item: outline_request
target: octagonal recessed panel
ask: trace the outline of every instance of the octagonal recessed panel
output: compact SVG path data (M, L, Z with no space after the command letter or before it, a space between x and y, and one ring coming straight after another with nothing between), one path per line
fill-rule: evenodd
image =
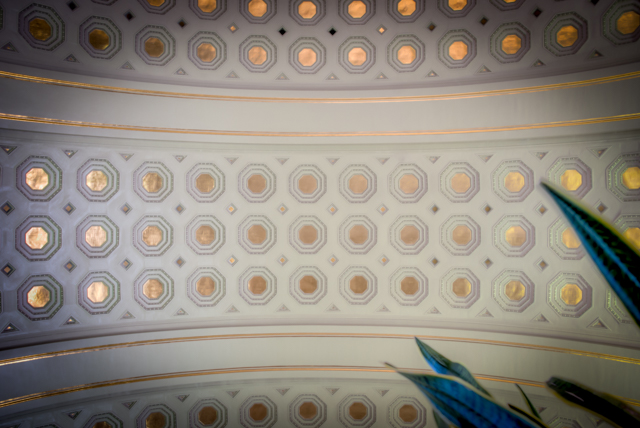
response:
M323 224L317 216L300 216L289 226L289 242L292 247L301 254L315 254L327 243L327 227Z
M491 52L492 56L502 63L512 63L520 61L530 49L531 40L531 35L529 30L521 24L517 22L512 22L500 26L492 35L490 41Z
M246 399L241 405L239 411L240 423L246 428L269 428L274 427L278 420L277 405L265 395L261 395L257 396L252 396Z
M189 40L188 47L188 57L199 69L206 70L216 70L227 60L227 48L226 43L214 32L202 31L197 33Z
M204 203L214 203L225 191L226 182L224 175L216 165L209 163L198 163L186 174L186 187L187 191L197 202Z
M517 215L508 215L502 217L498 223L493 228L493 238L494 244L506 257L522 257L528 253L535 245L535 228L525 217Z
M277 293L277 278L267 267L255 266L245 270L239 278L238 283L240 296L250 305L266 305Z
M60 248L62 244L62 229L49 216L29 216L16 228L15 235L15 248L19 252L26 258L31 261L45 261L50 259Z
M146 269L135 279L134 286L134 297L140 306L147 310L159 310L164 309L169 302L174 298L174 281L163 269Z
M427 225L417 216L399 216L396 220L390 227L389 235L391 244L400 254L411 255L419 254L428 243L429 237Z
M347 427L359 427L368 428L374 425L376 421L376 405L365 395L348 395L339 402L338 407L338 418L343 425Z
M408 34L396 36L387 47L387 61L392 68L399 72L412 72L418 69L425 59L425 45L419 38L414 35Z
M327 178L320 168L315 165L299 165L289 176L289 192L298 202L305 203L312 203L316 202L326 193L327 187Z
M603 35L613 43L617 45L636 42L640 37L640 6L635 0L618 0L611 5L603 17Z
M502 11L514 10L520 7L526 0L490 0L493 5L497 8Z
M95 202L104 202L108 201L118 192L120 179L118 170L106 159L90 159L82 165L78 170L77 175L77 189L88 201Z
M583 315L592 305L592 288L581 275L574 273L560 273L549 282L547 289L547 302L560 316L577 318Z
M82 280L78 286L78 304L89 313L93 315L105 314L109 313L120 302L120 282L108 272L103 271L99 272L91 272Z
M310 266L302 266L295 271L290 277L289 292L295 300L302 304L317 304L327 293L327 278L319 268Z
M159 162L148 161L140 165L133 173L133 184L134 190L139 197L146 202L156 203L164 201L173 190L173 174L163 163Z
M136 417L136 428L175 428L177 419L176 414L171 408L163 404L155 404L145 407L144 410Z
M371 299L377 295L377 279L373 273L367 268L363 266L350 266L340 276L338 282L340 289L340 293L351 305L361 305L369 303Z
M264 73L273 67L277 61L277 47L268 37L264 36L253 35L245 39L240 45L240 61L249 71L257 73Z
M137 0L147 12L155 14L165 14L176 5L176 0Z
M400 164L393 172L389 174L389 191L400 203L417 203L426 193L428 189L428 181L426 173L419 167L414 164Z
M36 202L44 202L49 201L61 191L62 187L62 179L63 175L61 170L55 162L48 157L44 156L30 156L16 168L16 186L24 196L31 201Z
M143 255L149 257L155 257L163 255L173 244L173 228L162 216L148 215L141 218L133 227L133 245Z
M576 54L588 39L588 23L583 17L573 12L556 14L545 29L544 38L544 42L545 48L555 55L560 56Z
M388 418L388 423L395 428L415 428L427 426L427 410L421 402L414 397L399 396L389 405Z
M186 242L193 251L199 255L214 255L226 243L226 234L224 226L215 216L202 215L196 217L187 225L185 233Z
M390 292L392 296L400 305L407 306L418 306L428 295L428 279L418 268L408 267L400 267L391 276L389 282Z
M349 202L356 203L363 203L369 200L377 191L377 179L376 175L370 168L365 165L350 165L340 174L339 181L339 188L340 192Z
M296 428L317 428L323 425L327 419L327 405L317 396L313 394L300 394L289 404L289 420Z
M476 4L476 0L438 0L438 9L445 15L450 18L457 18L466 16Z
M453 268L441 279L440 296L453 308L469 309L480 297L480 280L475 276L471 270L464 268Z
M277 14L277 0L240 0L238 3L240 12L245 19L254 24L265 24Z
M227 0L189 0L189 7L199 18L203 19L214 20L218 18L223 15L226 11L227 7Z
M317 39L312 37L300 37L289 48L289 63L299 74L315 74L326 64L326 49L322 43Z
M494 193L506 202L521 202L525 200L529 194L534 190L535 178L533 171L526 165L522 162L517 160L502 161L492 173L492 185Z
M83 22L79 28L79 42L82 47L91 57L101 59L111 59L122 49L122 34L120 30L113 21L107 18L103 17L92 16Z
M477 41L475 37L466 30L451 30L441 37L438 43L438 59L449 68L464 68L470 64L477 54Z
M119 228L108 216L102 216L92 215L85 218L76 228L76 245L88 258L104 258L109 256L117 247L119 243Z
M241 172L238 177L238 189L248 202L265 202L276 192L276 176L265 164L248 164Z
M326 13L326 0L294 0L289 2L289 16L300 25L308 26L311 25L316 25L319 21L323 19Z
M560 186L570 193L574 197L580 199L584 197L592 188L592 172L590 167L589 167L577 157L562 157L557 159L548 171L548 179L552 182Z
M558 218L549 228L548 236L549 240L549 246L561 259L568 260L580 260L585 256L586 252L584 248L572 227L568 224L564 218Z
M339 231L339 239L342 246L351 254L366 254L377 244L377 227L367 216L349 216L341 225Z
M277 229L273 223L265 216L260 216L255 215L246 217L238 227L238 235L239 243L249 254L265 254L274 246L277 240Z
M223 405L220 401L214 398L209 398L200 400L194 404L189 412L189 426L197 428L221 428L227 426L228 420L228 412L227 407Z
M414 22L421 16L425 9L425 0L391 0L387 2L387 13L400 23L409 23Z
M198 307L212 307L218 304L226 295L226 279L218 270L212 267L197 268L187 279L187 295Z
M135 41L135 50L139 57L146 63L150 65L163 66L170 62L175 57L176 45L175 39L165 27L153 25L148 25L136 34Z
M25 40L31 47L50 51L54 50L65 41L65 24L54 8L45 5L33 3L20 12L18 18L18 28L19 32Z
M361 25L365 24L375 15L376 9L376 2L373 0L339 0L338 7L338 15L350 25Z
M621 201L626 202L636 201L640 200L640 155L633 153L628 154L623 154L619 156L607 167L606 172L607 186L608 190L618 197Z
M480 189L480 177L478 172L470 165L464 162L451 162L440 175L440 191L452 202L468 202L477 194Z
M481 227L469 216L457 215L459 216L451 216L442 226L440 236L441 245L453 255L465 256L470 254L481 244Z
M123 428L125 423L121 420L112 413L99 413L101 414L93 415L83 426L83 428Z
M50 275L35 275L27 278L20 286L17 290L17 306L19 311L28 318L33 321L47 320L53 317L63 306L63 287L57 280Z
M494 280L492 284L492 295L494 299L505 312L522 312L527 308L534 303L535 290L535 286L532 280L523 272L512 270L504 270Z
M353 36L346 39L338 48L338 62L346 71L352 74L361 74L365 73L375 64L376 58L376 46L365 37L359 36Z
M616 320L619 324L631 324L633 323L632 319L627 310L622 303L616 294L609 288L606 294L606 308Z

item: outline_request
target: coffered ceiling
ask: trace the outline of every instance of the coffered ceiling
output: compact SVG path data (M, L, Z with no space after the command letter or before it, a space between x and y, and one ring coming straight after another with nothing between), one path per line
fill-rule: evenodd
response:
M568 1L496 0L487 1L463 0L341 0L333 3L323 0L253 0L233 1L191 0L179 2L172 0L103 1L99 0L45 1L38 3L1 2L0 61L74 73L123 79L204 86L283 89L304 87L318 89L424 87L500 81L554 75L595 69L638 61L638 52L635 43L640 36L640 8L634 0Z

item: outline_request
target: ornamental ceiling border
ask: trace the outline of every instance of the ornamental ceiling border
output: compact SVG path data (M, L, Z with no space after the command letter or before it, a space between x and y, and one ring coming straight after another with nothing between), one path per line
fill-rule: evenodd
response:
M517 88L447 94L415 96L389 97L345 98L307 98L285 97L252 97L217 95L188 93L165 91L155 91L121 87L100 85L34 76L4 71L0 71L0 78L50 85L124 94L218 101L255 102L292 103L373 103L437 101L461 99L543 92L553 90L579 88L640 78L640 71L620 74L598 78L553 84Z
M188 135L244 136L261 137L374 137L385 136L389 137L438 135L467 134L515 131L576 126L626 121L640 119L640 113L634 113L603 117L539 123L498 127L474 128L467 128L435 130L396 131L374 132L359 131L345 132L318 132L314 133L298 132L233 131L227 130L207 130L153 127L132 125L125 125L77 121L29 116L0 113L0 120L75 127L82 128L107 129L125 131L147 132Z

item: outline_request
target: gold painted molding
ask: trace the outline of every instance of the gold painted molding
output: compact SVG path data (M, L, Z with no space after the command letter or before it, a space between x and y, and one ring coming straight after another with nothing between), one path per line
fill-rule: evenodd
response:
M467 128L436 130L394 131L375 132L361 131L337 132L280 132L246 131L208 130L152 127L145 126L98 123L77 121L0 113L0 120L34 123L85 128L105 129L128 131L194 135L272 137L382 137L442 135L484 133L540 129L586 125L634 120L640 119L640 113L635 113L605 117L541 123L481 128Z
M146 346L204 341L225 340L259 339L298 338L347 338L392 339L413 340L415 335L399 334L353 333L258 333L254 334L234 334L168 338L129 342L95 346L30 355L0 360L0 367L9 365L50 358L108 350ZM640 365L640 359L615 355L557 347L514 342L469 338L441 336L420 335L416 337L423 340L481 344L551 352L601 359L636 365Z
M91 383L35 393L0 401L0 408L7 407L40 399L99 388L152 381L191 377L246 373L275 372L356 372L383 373L393 373L394 370L382 367L358 366L265 366L261 367L245 367L176 372L118 379L107 381ZM541 388L545 387L544 383L536 381L486 375L474 375L480 380L523 385ZM634 406L640 406L640 401L622 397L617 397ZM419 370L404 368L399 369L419 373L434 373L430 370Z
M217 101L252 102L285 103L378 103L401 102L417 102L451 100L483 97L532 93L563 89L577 88L616 82L633 79L640 77L640 71L586 80L546 85L507 89L449 94L416 96L351 98L307 98L285 97L249 97L200 94L164 91L157 91L100 85L54 79L8 72L0 70L0 77L3 78L34 83L106 92L148 96Z

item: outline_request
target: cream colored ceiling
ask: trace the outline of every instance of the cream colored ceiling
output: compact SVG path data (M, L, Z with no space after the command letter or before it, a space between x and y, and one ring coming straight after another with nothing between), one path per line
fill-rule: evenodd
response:
M640 223L638 102L637 29L624 34L638 5L628 1L487 2L417 2L415 18L399 18L396 2L371 2L361 18L347 18L350 2L315 2L318 15L296 23L296 2L268 2L263 18L251 17L247 2L217 2L212 12L199 13L195 2L98 1L44 2L38 7L3 0L0 48L10 43L16 51L0 50L0 237L0 426L92 427L100 421L116 426L142 425L163 413L167 428L194 423L204 407L230 426L433 426L431 407L417 391L380 366L384 360L414 370L426 368L413 343L414 334L423 337L452 359L464 362L501 401L520 404L513 383L523 384L550 426L602 427L598 421L551 398L541 384L552 374L575 378L637 403L638 333L550 199L537 186L543 178L560 185L637 241ZM26 13L55 9L60 26L33 23L34 40ZM159 44L174 39L173 57L154 56ZM457 36L439 57L439 42L452 30ZM446 58L464 53L463 39L473 60ZM612 29L625 13L623 32Z
M529 0L507 1L344 0L333 2L324 0L292 1L261 0L204 2L196 0L151 2L73 0L74 10L66 2L46 1L31 4L6 1L2 3L3 24L0 36L0 61L72 73L139 81L237 88L316 89L429 87L521 79L597 69L637 61L640 11L633 0L605 0L586 3L582 0L533 2Z

